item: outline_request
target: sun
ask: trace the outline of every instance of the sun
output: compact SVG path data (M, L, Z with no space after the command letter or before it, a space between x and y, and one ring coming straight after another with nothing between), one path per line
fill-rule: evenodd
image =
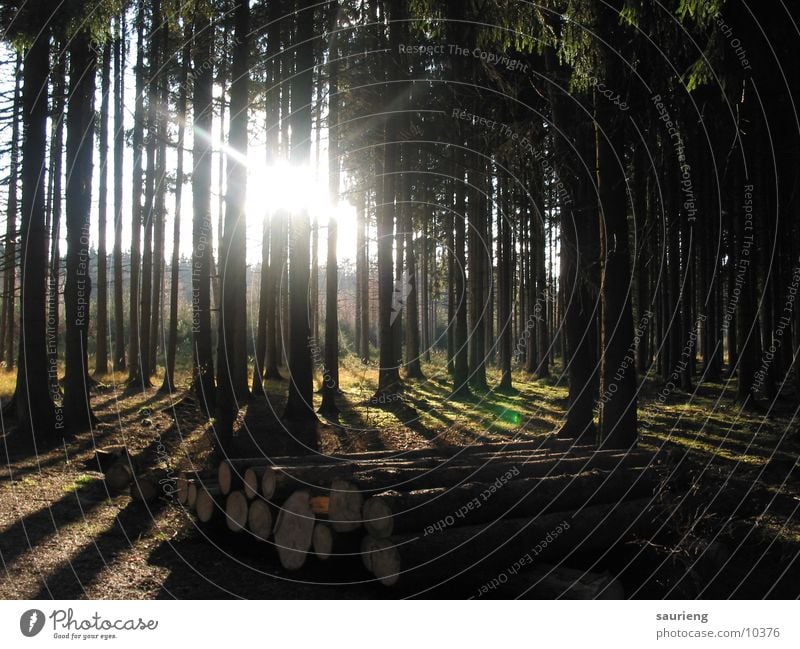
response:
M269 166L264 161L248 159L248 176L246 210L248 228L251 232L253 250L248 252L249 257L260 256L260 224L279 210L285 210L291 216L307 209L311 221L318 223L320 240L324 241L330 217L335 216L338 226L337 253L341 259L355 259L357 239L355 209L349 202L340 199L335 206L331 200L325 172L316 173L311 167L293 165L283 162Z
M327 187L310 167L291 165L283 162L273 165L251 161L248 165L247 212L249 217L266 217L280 210L296 213L302 210L307 210L311 213L323 214L329 209L330 201Z

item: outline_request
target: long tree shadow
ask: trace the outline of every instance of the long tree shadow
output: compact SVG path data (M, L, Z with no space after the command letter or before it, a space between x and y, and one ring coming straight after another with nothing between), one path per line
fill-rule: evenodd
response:
M442 430L432 430L424 424L418 411L406 400L401 400L392 404L389 412L396 417L400 424L406 427L424 439L435 448L445 448L451 446L442 436Z
M7 566L23 553L49 538L62 527L80 519L103 503L117 495L110 492L102 478L98 477L87 483L76 483L76 488L67 493L54 503L29 514L19 520L4 531L0 540L0 554ZM142 470L162 464L175 455L175 451L183 441L178 425L174 424L162 433L156 433L151 442L136 454L137 468ZM73 458L92 446L94 440L90 433L86 435L78 448L67 447ZM98 471L94 458L90 457L84 461L83 467L88 470ZM29 489L27 485L21 485L19 489Z
M7 567L23 554L48 540L62 528L83 519L112 497L102 480L98 479L86 484L80 484L74 491L70 491L55 502L26 515L7 528L0 536L0 556ZM28 489L24 485L21 489Z
M379 433L379 428L366 419L360 410L364 407L353 400L347 393L343 392L337 399L340 411L338 425L331 426L337 438L339 448L336 452L348 452L382 450L386 450L386 445Z
M140 388L130 387L126 387L122 392L113 394L107 399L100 402L95 401L92 405L94 410L104 410L109 414L115 417L124 418L134 413L149 408L153 410L159 409L158 404L163 401L168 401L170 397L165 393L160 393L154 388L148 388L145 392ZM141 401L134 401L132 405L119 409L114 408L114 403L126 401L136 396L141 397ZM169 408L169 403L165 403L166 407Z
M241 425L235 429L233 444L228 452L228 456L249 457L265 457L289 455L304 455L314 452L318 447L318 423L313 421L293 422L280 418L285 400L278 400L270 395L265 399L255 398L246 407Z
M85 595L85 588L94 582L99 575L124 552L132 548L137 539L152 529L155 517L162 511L166 504L164 499L160 498L148 504L132 501L116 517L112 525L100 534L95 536L76 554L56 570L43 578L44 582L35 598L75 599ZM114 597L113 591L109 596Z

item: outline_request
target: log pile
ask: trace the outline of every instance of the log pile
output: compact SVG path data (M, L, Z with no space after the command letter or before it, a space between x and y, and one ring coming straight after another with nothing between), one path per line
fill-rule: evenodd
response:
M485 574L487 567L502 576L507 568L516 574L525 568L532 594L562 590L566 596L621 596L621 586L612 578L576 571L577 577L559 561L601 554L627 538L650 533L653 497L659 488L656 465L664 460L660 455L637 450L626 453L570 444L568 440L517 442L407 451L379 451L327 457L235 458L220 462L216 476L185 475L177 478L177 500L203 523L214 523L220 528L261 542L274 549L284 569L297 570L310 562L319 571L331 561L356 560L383 585L423 588L453 580L461 573ZM560 564L544 571L543 562Z

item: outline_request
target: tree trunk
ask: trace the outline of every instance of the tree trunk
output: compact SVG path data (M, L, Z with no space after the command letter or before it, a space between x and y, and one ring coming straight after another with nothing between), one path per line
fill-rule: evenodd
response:
M486 308L483 283L483 275L485 271L487 254L491 256L491 242L485 241L481 235L485 230L484 223L486 217L484 213L485 205L481 195L481 184L480 156L473 151L466 156L470 168L467 175L468 190L467 219L469 224L467 241L468 251L467 262L468 280L466 297L468 305L469 322L468 345L468 364L469 380L472 387L480 392L484 392L488 389L485 367L485 318Z
M611 103L601 99L597 102L597 175L600 215L600 252L602 264L601 287L601 338L599 432L602 446L608 448L631 448L637 442L637 388L634 334L631 301L633 287L630 264L627 221L627 182L625 164L625 144L624 121ZM600 20L601 28L611 43L618 15L615 9L605 9ZM623 79L623 74L618 65L617 53L613 52L606 56L606 73L609 79Z
M219 267L221 271L220 282L222 292L217 367L218 374L217 433L220 446L224 451L232 440L234 420L241 404L247 397L247 359L245 323L246 305L246 220L247 165L243 162L247 157L248 134L250 19L249 0L242 0L235 5L235 42L231 72L229 146L237 155L227 155L227 179L224 235L220 252Z
M161 33L165 28L162 22L161 0L155 0L152 4L151 25L148 48L148 66L146 136L145 144L146 158L144 221L140 307L140 346L138 359L130 358L132 364L136 360L139 368L138 385L142 388L150 387L150 377L154 371L151 363L152 319L159 289L154 284L158 253L154 249L154 237L157 228L156 223L159 219L159 208L156 193L160 186L159 125L161 119L160 102L160 83L163 72L160 68L161 42Z
M211 133L213 116L213 66L208 64L212 59L211 27L200 0L196 0L193 57L195 73L194 78L193 104L194 117L192 198L193 206L192 302L193 366L193 387L197 394L198 401L206 414L211 415L215 402L215 390L211 327L211 291L212 239L210 200L212 152L210 140L202 135Z
M646 330L636 337L636 363L638 372L645 375L648 371L650 364L650 354L648 342L649 318L646 314L650 313L651 301L649 290L649 272L652 261L649 249L649 240L647 234L649 220L647 194L648 182L648 175L647 158L644 146L637 146L634 151L633 164L633 185L632 190L633 210L637 235L636 240L639 245L639 249L634 251L634 275L636 279L636 291L637 321L640 327L645 326Z
M108 295L106 231L108 194L108 141L109 99L111 88L111 40L104 45L102 52L101 81L101 101L99 135L99 157L100 173L98 193L98 240L97 263L97 322L95 334L96 339L95 374L101 376L109 372L108 351Z
M288 220L288 216L282 208L272 215L270 221L270 257L268 293L267 338L266 359L264 375L264 379L279 380L283 378L278 369L281 362L282 346L282 320L280 314L280 308L281 296L285 294L286 288L281 286L281 279L284 274L286 259L286 247Z
M546 235L546 221L547 215L545 211L543 178L540 173L537 177L538 181L534 189L535 193L534 202L536 209L531 226L533 230L532 238L535 249L534 254L534 269L536 290L535 295L535 303L532 308L536 323L537 349L538 353L535 373L538 378L548 378L550 374L550 353L551 344L549 322L549 314L552 308L552 300L547 278L546 253L547 242Z
M114 244L113 253L114 275L114 351L113 370L122 372L126 369L123 290L122 233L123 201L123 175L125 136L124 119L124 85L123 81L125 64L124 31L124 17L119 17L117 23L114 44L114 186Z
M370 361L369 333L369 312L370 308L369 293L369 276L368 253L366 200L365 192L361 192L357 198L356 212L357 226L356 280L358 285L359 321L358 333L360 337L359 348L359 354L361 361L365 364Z
M421 290L419 290L420 296L421 324L421 348L424 354L424 360L429 363L431 359L431 342L433 337L431 333L432 318L430 312L431 303L430 298L430 280L429 282L431 248L429 239L431 206L429 204L429 188L427 183L423 183L422 208L423 212L422 235L420 244L422 257L420 277Z
M166 110L169 104L169 88L168 77L165 72L157 82L160 95L159 104L162 108L158 111L156 123L156 135L158 142L156 163L157 181L154 199L154 217L153 276L150 314L151 318L150 325L148 357L148 367L151 374L155 373L157 365L157 353L160 346L163 352L163 334L162 315L164 288L165 234L166 220L167 162L167 143L168 135ZM168 49L169 39L168 24L165 20L159 36L161 55L166 61L169 57Z
M46 342L46 312L47 234L45 226L45 205L46 133L48 110L46 91L50 66L48 31L42 30L28 48L23 71L22 110L21 114L23 134L22 146L21 223L21 267L26 271L22 274L19 353L15 401L19 429L39 440L52 440L56 430L63 426L55 411L48 376L48 362Z
M261 300L264 304L264 349L260 357L257 344L256 365L253 381L253 394L259 394L263 386L262 381L266 379L278 380L282 378L278 370L279 360L279 330L277 300L279 279L285 254L284 245L286 237L281 227L281 221L277 213L271 213L265 225L266 229L262 244L268 246L266 250L262 250ZM279 82L281 75L281 59L280 55L281 39L281 7L279 2L269 4L266 54L268 62L267 88L265 92L266 167L274 166L279 157L279 151L281 86ZM259 324L259 334L263 333ZM256 377L257 370L260 376Z
M406 272L408 280L408 290L405 299L406 321L405 335L406 353L405 369L407 378L424 379L420 364L420 329L418 292L417 253L415 248L420 242L424 243L424 239L414 240L414 231L411 205L407 205L406 212L405 236Z
M133 160L132 205L132 225L130 259L129 328L128 367L128 381L131 386L142 386L140 361L140 351L141 347L139 310L140 290L142 210L143 176L142 151L144 139L145 112L144 107L145 82L144 57L144 19L145 9L143 0L139 0L136 14L137 51L135 72L136 78L136 92L134 114L134 124L132 136Z
M286 419L298 422L316 421L313 406L313 370L310 344L309 301L309 266L310 228L308 208L303 208L291 219L291 251L289 305L291 324L289 336L289 366L290 378L288 398L284 415ZM314 14L312 0L299 0L296 38L297 48L296 59L297 71L291 82L291 114L292 138L289 162L296 167L303 168L308 164L310 156L311 110L313 91L314 50L313 46Z
M596 394L596 330L594 304L587 284L591 257L596 239L594 195L585 188L591 180L574 176L569 162L576 154L564 144L562 133L570 133L579 144L578 154L585 160L592 158L590 129L568 110L564 97L551 87L549 93L555 132L551 138L558 165L558 179L563 183L567 193L561 200L560 211L561 224L560 275L560 289L562 305L564 360L568 375L569 399L567 418L559 434L565 437L581 437L594 435L593 411ZM545 61L549 73L561 76L564 72L556 66L555 54L549 47L545 52Z
M334 399L339 391L339 348L338 295L337 222L336 211L338 204L340 177L339 143L338 76L338 3L332 2L329 8L329 31L330 35L328 73L328 159L330 210L328 221L328 230L326 272L325 352L325 365L323 374L322 401L320 411L331 417L339 412Z
M11 136L6 219L6 234L4 246L3 274L4 278L2 312L0 319L0 361L8 370L13 369L15 361L14 356L16 287L16 249L18 212L19 138L22 71L22 55L18 53L15 62L14 77L15 81L12 108L12 131Z
M65 65L66 55L58 56L52 71L53 83L53 117L54 123L51 135L50 162L50 172L52 176L52 186L49 277L47 299L47 343L48 371L52 398L59 407L61 392L58 374L58 362L60 307L60 242L63 196L63 185L62 180L66 92Z
M465 167L465 155L463 147L456 147L455 152L456 156L454 174L456 199L454 219L454 250L453 286L454 316L453 359L453 397L461 399L470 397L469 384L467 318L467 301L465 281L466 261L466 188L464 175Z
M267 353L267 321L269 310L269 299L272 295L268 289L270 278L270 259L269 255L271 228L271 222L265 217L262 230L261 263L259 277L259 295L254 364L252 382L252 396L258 396L264 393L263 383L264 371Z
M500 362L501 378L499 389L509 391L512 387L511 369L512 357L512 287L513 267L511 240L511 225L510 220L511 196L508 177L503 175L498 194L498 203L501 207L497 210L498 254L497 264L498 272L498 289L497 293L498 309L498 330L500 346Z
M175 188L175 205L173 227L173 246L170 267L170 294L169 315L170 319L166 355L164 379L161 390L172 393L175 389L175 368L177 352L177 340L180 279L180 242L183 187L185 178L184 166L185 126L187 111L187 89L188 75L191 62L192 23L188 20L184 27L184 44L181 57L180 87L177 105L178 132L177 137L177 154Z
M94 106L96 55L87 32L82 31L74 36L70 44L70 81L67 120L66 162L68 171L66 190L66 216L67 238L65 299L66 343L64 393L64 419L71 432L76 433L89 429L94 420L90 404L88 374L88 333L91 284L89 273L89 237L95 117Z

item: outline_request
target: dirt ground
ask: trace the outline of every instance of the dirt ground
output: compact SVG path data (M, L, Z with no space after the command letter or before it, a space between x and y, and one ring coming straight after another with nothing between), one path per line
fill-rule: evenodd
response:
M148 465L176 471L207 464L213 430L192 398L124 388L110 381L94 395L93 408L100 422L92 430L46 449L20 437L3 421L3 461L0 467L0 598L396 598L418 594L389 589L369 580L358 559L327 562L323 570L315 559L294 574L282 570L273 547L199 526L173 498L164 497L149 505L132 501L127 494L109 494L93 460L95 448L124 443ZM761 411L740 412L733 404L734 385L705 385L691 396L674 394L660 400L655 385L639 399L643 448L667 447L672 462L662 472L663 526L653 539L627 539L602 557L574 557L569 566L618 576L629 598L797 598L800 594L800 470L796 462L800 452L800 435L792 399L780 400ZM445 401L448 381L427 369L434 378L408 385L402 401L388 408L368 407L363 401L373 388L370 376L345 371L340 420L288 434L275 414L282 412L285 383L268 384L269 399L255 398L244 407L237 432L237 455L289 454L311 447L328 453L380 449L405 449L482 440L543 437L555 429L566 407L566 388L551 381L534 381L519 374L513 393L480 395L472 405ZM481 569L425 593L425 597L471 597L485 578L505 568L488 562ZM526 591L524 580L510 580L494 597L518 597Z

